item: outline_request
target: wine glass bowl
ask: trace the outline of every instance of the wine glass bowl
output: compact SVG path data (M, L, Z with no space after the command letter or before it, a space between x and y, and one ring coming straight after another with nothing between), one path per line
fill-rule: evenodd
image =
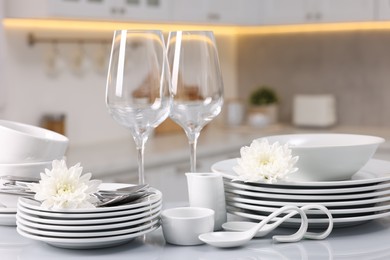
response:
M123 126L129 129L134 139L138 152L139 176L139 182L144 184L144 146L153 129L165 120L169 114L171 98L170 89L170 74L166 54L165 42L161 31L133 31L121 30L114 32L113 40L107 78L106 93L106 104L109 112L113 119Z
M203 127L212 120L220 113L223 103L223 84L217 49L213 33L209 31L178 31L169 33L168 42L168 59L170 66L172 78L172 89L173 101L171 107L170 117L183 128L189 140L191 156L191 172L196 172L196 146L197 140Z

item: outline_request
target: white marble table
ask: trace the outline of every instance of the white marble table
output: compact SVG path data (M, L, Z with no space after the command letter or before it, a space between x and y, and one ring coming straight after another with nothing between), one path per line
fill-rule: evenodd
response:
M360 259L390 259L390 218L368 222L357 226L335 229L327 240L317 241L306 240L295 243L282 244L273 242L270 237L253 240L244 247L232 249L218 249L206 245L196 246L177 246L166 244L163 238L161 228L143 237L138 238L124 245L104 249L86 250L73 250L57 248L44 243L24 238L17 233L15 227L0 227L0 260L40 260L103 259L114 260L118 259L161 260L218 260L235 259L245 260L282 259ZM278 229L276 233L292 232L287 229Z

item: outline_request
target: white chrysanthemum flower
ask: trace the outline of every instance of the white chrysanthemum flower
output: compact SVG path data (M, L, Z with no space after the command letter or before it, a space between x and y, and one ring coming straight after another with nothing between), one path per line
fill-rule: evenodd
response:
M275 141L271 146L266 138L262 138L253 141L249 147L247 146L241 148L240 152L241 158L237 159L238 165L232 169L240 176L236 179L247 182L252 182L263 181L269 183L284 179L286 178L288 174L296 172L299 168L293 167L298 160L298 156L293 157L288 144L282 145Z
M52 164L52 170L45 169L45 173L40 173L41 179L39 183L29 184L31 190L36 193L34 198L37 200L42 201L42 207L48 209L65 209L88 208L95 208L94 204L98 201L92 194L97 192L101 181L99 180L90 180L91 176L91 173L89 173L82 175L82 168L79 163L68 169L65 160L57 161L59 160L54 160Z

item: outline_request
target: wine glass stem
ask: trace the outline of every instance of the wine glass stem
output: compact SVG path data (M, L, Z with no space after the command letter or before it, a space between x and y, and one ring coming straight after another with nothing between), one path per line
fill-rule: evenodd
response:
M144 154L145 140L141 141L139 145L137 145L138 161L138 168L139 180L139 184L143 184L145 183L144 170Z
M196 154L197 142L197 138L193 138L195 139L189 141L190 149L190 161L191 167L190 171L192 172L196 172Z

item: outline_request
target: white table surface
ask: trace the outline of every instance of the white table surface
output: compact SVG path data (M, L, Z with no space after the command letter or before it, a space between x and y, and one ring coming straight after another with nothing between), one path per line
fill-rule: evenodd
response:
M246 246L232 249L218 249L207 245L193 246L177 246L166 244L160 228L145 236L136 239L126 244L110 248L89 250L76 250L56 248L43 242L36 241L25 238L19 235L14 227L0 226L0 260L28 260L35 259L40 260L103 259L114 260L118 259L163 260L202 260L237 259L244 260L283 259L360 259L390 259L390 217L365 223L357 226L335 229L327 239L319 241L305 240L298 242L285 244L272 242L271 237L251 240ZM279 229L275 231L277 234L294 231L287 229Z

